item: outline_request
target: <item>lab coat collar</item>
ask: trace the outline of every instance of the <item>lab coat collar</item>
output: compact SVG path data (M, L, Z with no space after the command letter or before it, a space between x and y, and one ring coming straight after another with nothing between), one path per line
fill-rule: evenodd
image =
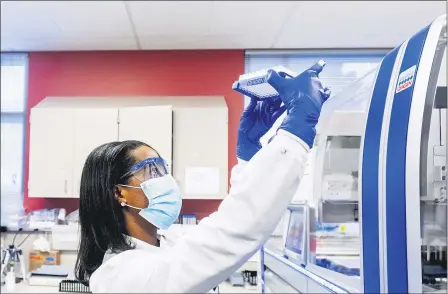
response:
M159 242L159 246L155 246L147 243L138 239L134 238L135 237L126 236L128 240L129 240L131 244L135 245L135 249L141 250L154 251L159 251L160 249L160 239Z
M135 249L140 250L151 251L156 252L161 250L161 248L156 246L154 246L145 242L130 236L126 236L127 239L129 243L130 244L135 246L134 250ZM104 263L119 253L115 253L110 250L107 250L105 254L103 259L103 263Z

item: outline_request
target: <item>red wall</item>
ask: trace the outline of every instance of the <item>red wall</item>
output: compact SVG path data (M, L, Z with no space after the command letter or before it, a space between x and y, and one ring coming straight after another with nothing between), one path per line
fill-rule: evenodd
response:
M244 70L244 50L235 51L128 51L92 52L61 52L29 53L29 81L27 113L34 106L47 96L141 96L162 95L171 96L224 95L227 103L229 114L229 171L236 163L236 146L237 130L240 114L243 108L243 97L232 90L231 86L234 81ZM25 157L25 208L29 211L44 208L63 207L70 211L78 208L78 199L60 199L28 198L27 194L29 151L29 129L27 127ZM215 200L186 200L183 209L183 213L197 213L199 218L203 217L216 210L220 202ZM50 179L52 171L47 171Z

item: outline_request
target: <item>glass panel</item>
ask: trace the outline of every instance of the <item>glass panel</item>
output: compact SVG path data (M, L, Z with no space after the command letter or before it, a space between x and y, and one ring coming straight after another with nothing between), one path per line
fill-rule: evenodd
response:
M2 65L1 68L1 112L24 112L25 108L25 94L26 90L25 73L25 66L20 66L16 65L12 66L8 66Z
M328 52L307 52L295 53L291 52L279 53L248 53L246 56L246 65L245 72L247 73L268 68L279 65L284 66L298 73L302 72L322 58L327 62L325 68L321 74L320 78L325 86L331 87L333 97L345 88L353 83L367 73L375 69L379 64L386 52L377 51L372 53L368 53L364 51L356 52L336 52L332 53ZM245 105L248 105L249 99L245 96Z
M439 74L434 104L430 103L428 107L428 111L425 112L430 118L429 132L424 129L422 135L423 138L421 163L423 171L421 175L421 200L420 204L421 218L421 251L422 273L423 292L432 292L441 291L446 293L447 285L447 170L447 112L446 69L442 69L446 64L446 49L441 63L442 67ZM440 44L446 46L446 44Z
M358 178L359 158L361 142L361 136L327 136L325 150L321 180L321 191L318 205L319 209L316 228L316 250L313 262L320 266L345 275L359 277L360 273L360 243L358 209Z
M371 70L376 69L386 52L367 54L362 52L344 53L327 53L323 52L297 53L249 53L246 56L246 72L251 72L264 69L278 65L282 65L298 73L302 72L322 58L327 62L326 66L320 77L325 85L332 87L332 90L335 95L343 89L357 80Z
M361 136L328 136L325 151L323 175L323 179L322 200L327 201L358 201L358 178L359 154L361 143Z
M349 54L320 54L314 53L312 54L294 55L288 58L288 68L299 73L304 71L320 59L324 59L326 61L326 65L319 77L323 85L331 87L332 93L334 96L369 72L377 67L384 55L382 54Z
M10 194L12 193L17 194L22 193L23 160L23 135L24 125L21 117L17 118L7 118L7 115L2 115L1 126L1 195Z
M19 219L18 216L23 215L23 152L23 117L19 116L8 115L2 114L1 119L1 195L1 225L8 226L16 227Z
M347 87L332 98L324 105L317 129L317 136L313 148L316 154L314 172L313 198L310 205L314 206L317 210L315 231L310 231L310 263L315 265L321 275L327 271L329 280L335 278L338 282L354 288L361 289L360 271L361 265L361 259L360 220L358 214L358 204L361 196L358 189L358 179L360 160L360 151L366 118L368 104L370 100L377 71L374 69Z

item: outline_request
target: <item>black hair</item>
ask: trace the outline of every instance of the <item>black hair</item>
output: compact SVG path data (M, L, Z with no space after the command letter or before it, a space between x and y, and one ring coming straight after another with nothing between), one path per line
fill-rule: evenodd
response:
M91 275L102 263L106 251L110 250L115 253L135 248L126 237L127 233L123 211L115 196L117 192L116 184L127 184L131 175L126 172L137 162L131 153L140 146L151 146L139 141L123 141L104 144L94 149L87 158L82 172L80 189L79 218L81 230L81 237L76 264L75 274L77 279L87 285Z

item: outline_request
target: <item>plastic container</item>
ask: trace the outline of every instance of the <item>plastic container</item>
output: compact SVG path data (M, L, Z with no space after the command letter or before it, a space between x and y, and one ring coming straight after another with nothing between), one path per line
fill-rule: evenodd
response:
M16 278L15 276L14 269L12 266L11 269L7 274L5 280L5 288L7 293L15 293Z

